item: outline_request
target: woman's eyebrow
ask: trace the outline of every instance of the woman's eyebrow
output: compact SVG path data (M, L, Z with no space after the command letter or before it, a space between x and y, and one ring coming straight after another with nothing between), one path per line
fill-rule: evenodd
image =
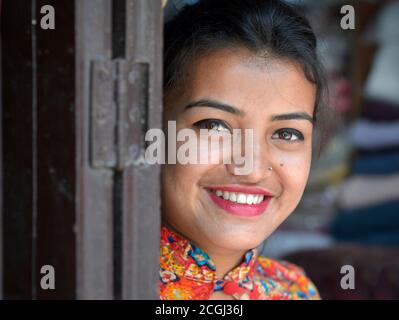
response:
M199 99L201 100L194 101L187 104L184 108L184 110L195 107L209 107L214 108L231 113L236 115L243 116L245 115L245 113L239 109L233 106L224 103L209 99Z
M201 99L189 103L184 107L184 111L185 110L195 107L209 107L214 108L234 114L244 116L246 112L244 112L239 109L235 107L215 100L207 99ZM272 121L287 120L307 120L314 124L314 118L308 114L304 112L295 112L293 113L288 113L276 115L272 116Z
M289 113L276 115L272 116L272 121L291 120L307 120L311 122L313 125L314 121L314 117L310 116L308 113L302 112L296 112L292 113Z

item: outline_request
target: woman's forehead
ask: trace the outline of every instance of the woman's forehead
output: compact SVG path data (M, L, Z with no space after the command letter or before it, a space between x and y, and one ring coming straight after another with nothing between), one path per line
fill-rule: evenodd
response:
M312 113L314 107L316 88L305 76L300 66L288 60L271 57L260 57L245 50L220 50L215 52L203 55L194 61L188 66L185 80L180 95L180 104L186 103L191 100L212 99L244 108L252 105L256 106L263 105L273 105L278 104L281 109L285 104L298 108L298 105L311 110L302 110Z

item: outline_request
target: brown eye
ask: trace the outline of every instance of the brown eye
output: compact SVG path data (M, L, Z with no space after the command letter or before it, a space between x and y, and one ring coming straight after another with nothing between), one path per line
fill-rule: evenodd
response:
M294 142L299 140L303 141L304 139L304 137L302 133L297 130L289 128L285 128L277 131L273 134L272 139L277 139L289 142Z
M200 129L206 129L211 131L224 132L231 132L231 128L224 122L220 120L214 119L206 119L197 122L193 125Z
M285 131L279 133L279 138L285 140L291 140L292 136L292 133Z

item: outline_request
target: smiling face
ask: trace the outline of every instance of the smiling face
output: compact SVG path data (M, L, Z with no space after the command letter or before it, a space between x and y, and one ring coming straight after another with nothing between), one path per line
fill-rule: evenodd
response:
M207 252L242 252L257 246L266 238L285 220L298 204L303 193L310 169L313 125L311 121L314 109L316 88L306 78L301 68L294 63L282 59L270 58L266 62L243 49L221 50L202 56L189 66L182 90L173 90L165 96L164 106L165 110L164 121L176 121L177 131L186 128L194 129L199 134L199 129L210 129L208 138L213 135L228 134L233 129L253 129L254 144L253 167L250 173L238 176L235 171L236 163L226 164L222 161L212 164L168 164L163 167L162 174L163 222ZM236 204L237 200L253 204Z

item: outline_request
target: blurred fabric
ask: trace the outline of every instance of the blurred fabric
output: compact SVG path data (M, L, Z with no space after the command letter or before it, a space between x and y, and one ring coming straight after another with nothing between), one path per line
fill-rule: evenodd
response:
M374 174L372 175L385 174L391 174L399 172L399 149L392 149L394 150L377 151L377 152L362 154L360 153L355 159L352 164L351 171L353 175L359 175L363 174L367 175Z
M338 245L324 249L306 250L300 251L284 256L283 259L297 264L303 267L309 277L316 285L321 295L322 299L398 299L399 295L399 250L397 249L374 246L346 245ZM341 282L342 278L345 274L341 273L341 268L346 265L351 265L355 271L354 279L355 289L345 289L341 288Z
M394 174L378 175L362 175L349 177L346 181L341 184L337 195L339 207L343 209L353 209L365 207L394 200L399 200L399 173Z

